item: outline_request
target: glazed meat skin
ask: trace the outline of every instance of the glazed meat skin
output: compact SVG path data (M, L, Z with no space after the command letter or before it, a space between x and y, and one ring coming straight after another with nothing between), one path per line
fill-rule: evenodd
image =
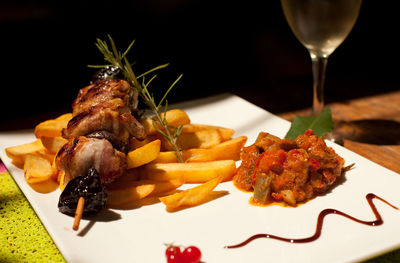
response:
M65 171L65 182L69 182L69 180L78 176L86 174L90 168L94 168L100 175L101 182L106 184L121 176L126 170L126 154L114 149L112 145L108 140L104 139L88 138L82 136L76 137L64 145L58 153L56 157L56 164L59 170Z
M253 145L245 147L241 155L242 164L237 169L233 181L238 188L248 191L254 191L253 200L254 203L263 205L273 202L282 202L294 206L300 202L304 202L318 195L326 192L342 174L344 170L344 160L331 148L326 145L323 139L313 134L312 130L309 130L303 135L298 136L296 140L288 139L282 139L267 133L261 132Z
M78 95L72 105L73 109L73 117L68 124L67 128L62 131L63 138L71 139L77 136L84 136L92 132L105 130L115 135L125 142L132 136L140 140L145 138L146 134L144 128L134 116L137 105L137 93L133 92L128 82L123 80L105 79L80 90Z
M82 112L86 111L93 107L100 106L104 108L110 107L108 103L106 103L115 99L119 99L121 104L121 112L137 112L137 94L131 88L128 82L124 80L104 79L99 81L94 84L85 87L80 90L77 97L72 104L73 111L73 115L75 116Z

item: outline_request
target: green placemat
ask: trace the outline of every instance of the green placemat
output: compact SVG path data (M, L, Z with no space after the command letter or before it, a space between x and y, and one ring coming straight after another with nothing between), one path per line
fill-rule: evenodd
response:
M63 257L27 200L8 172L0 172L0 262L60 262L65 262Z

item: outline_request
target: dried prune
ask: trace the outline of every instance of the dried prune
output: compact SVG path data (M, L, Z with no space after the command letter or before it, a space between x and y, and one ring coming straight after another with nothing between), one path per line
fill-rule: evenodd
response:
M120 69L120 68L113 66L108 66L99 70L93 75L91 83L93 84L97 84L103 80L106 79L110 78L112 79L121 78L122 80L123 76L123 75Z
M83 215L88 215L97 213L101 211L105 206L107 201L108 193L106 187L101 184L100 177L98 173L94 168L90 168L87 174L75 177L70 181L68 183L63 191L60 196L58 205L59 211L65 214L74 215L75 213L79 198L82 197L85 199L85 204L83 212Z

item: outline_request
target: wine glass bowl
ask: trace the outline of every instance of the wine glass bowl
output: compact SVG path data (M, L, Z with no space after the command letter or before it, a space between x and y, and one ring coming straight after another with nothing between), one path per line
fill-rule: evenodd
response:
M313 82L313 106L312 110L313 114L318 114L323 110L324 104L324 86L327 61L330 54L341 44L351 31L357 19L361 5L362 0L281 0L283 12L290 27L297 39L306 47L310 54L312 60Z

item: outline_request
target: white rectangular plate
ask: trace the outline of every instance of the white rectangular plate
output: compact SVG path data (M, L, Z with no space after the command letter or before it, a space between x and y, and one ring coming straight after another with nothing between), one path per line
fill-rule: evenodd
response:
M295 208L276 206L258 207L248 204L250 194L239 191L229 182L220 184L216 190L228 190L229 194L200 206L171 213L166 211L164 205L160 203L131 210L105 210L92 221L82 219L80 231L76 232L71 229L74 218L59 213L57 207L60 190L47 194L36 193L25 181L23 171L13 166L3 150L7 147L29 142L35 139L32 131L0 133L0 156L6 166L40 218L65 258L69 262L165 262L165 243L172 243L186 246L193 245L200 247L203 254L202 261L207 262L342 262L363 260L400 247L400 212L375 199L375 203L384 220L384 225L373 227L359 224L339 216L329 215L325 220L321 237L314 242L302 244L292 244L270 239L259 239L241 248L225 250L224 246L236 244L255 234L268 233L291 238L309 237L314 233L318 214L325 208L334 208L364 220L374 220L375 218L365 198L366 194L373 193L383 198L396 206L400 206L400 175L382 167L338 145L329 144L346 160L346 164L355 163L355 167L345 175L345 181L326 194ZM193 123L209 124L232 128L236 130L235 136L248 135L247 145L252 144L260 131L269 132L280 137L284 136L289 127L289 123L233 95L225 94L214 97L175 105L186 110Z

